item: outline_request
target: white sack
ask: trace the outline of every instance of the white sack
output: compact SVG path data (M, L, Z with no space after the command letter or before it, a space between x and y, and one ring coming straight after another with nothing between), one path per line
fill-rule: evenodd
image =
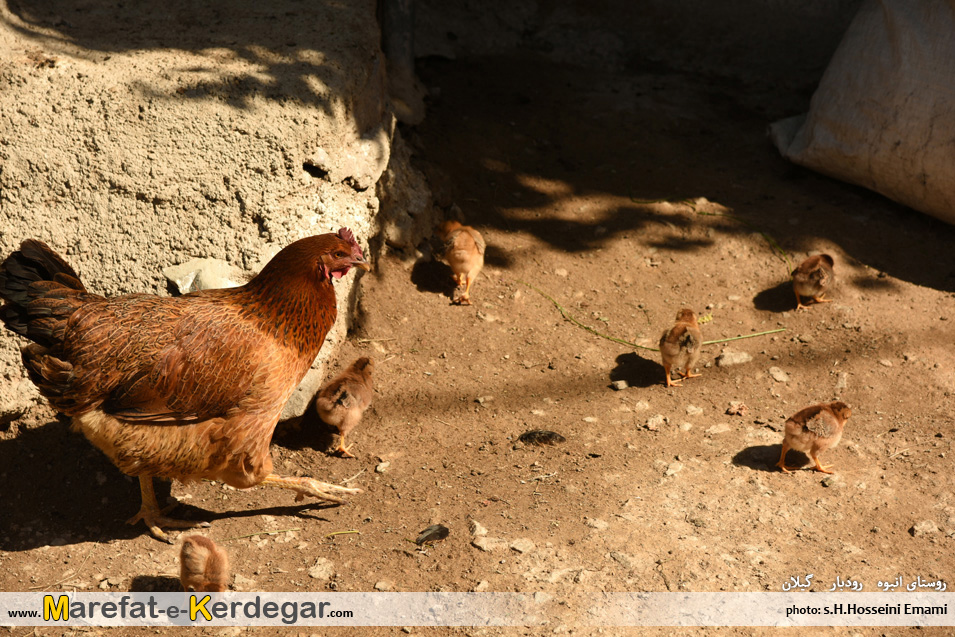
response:
M811 101L809 114L775 122L770 129L772 139L784 157L807 168L872 189L901 203L955 225L955 0L869 0L860 8L833 57Z

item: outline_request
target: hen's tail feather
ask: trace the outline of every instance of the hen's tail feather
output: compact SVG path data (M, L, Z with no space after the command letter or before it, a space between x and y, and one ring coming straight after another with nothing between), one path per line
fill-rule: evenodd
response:
M11 330L47 347L54 347L62 337L66 324L66 320L78 307L91 298L99 298L86 293L86 289L71 266L43 242L28 239L0 265L0 297L5 301L0 312L0 319Z

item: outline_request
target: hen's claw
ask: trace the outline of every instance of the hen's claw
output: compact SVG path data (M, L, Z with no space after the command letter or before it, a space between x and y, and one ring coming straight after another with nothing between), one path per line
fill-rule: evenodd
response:
M297 492L296 503L304 500L305 496L311 496L322 500L339 504L345 503L344 499L336 494L348 494L361 493L361 489L341 486L322 482L306 477L283 477L276 474L270 474L261 482L259 486L271 486L290 489Z
M179 503L174 503L160 510L155 494L152 477L140 476L140 483L142 502L139 512L128 520L127 524L133 525L142 520L147 526L153 536L161 541L171 544L175 541L163 532L161 526L177 528L210 527L209 522L183 520L167 517L163 515Z

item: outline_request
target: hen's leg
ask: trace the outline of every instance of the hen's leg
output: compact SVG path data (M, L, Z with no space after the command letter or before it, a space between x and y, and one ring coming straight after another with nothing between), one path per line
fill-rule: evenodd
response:
M142 502L140 511L126 522L129 524L134 524L141 520L145 522L152 535L162 541L169 543L175 543L162 531L161 526L177 528L189 528L199 526L209 527L209 522L188 521L169 518L164 515L165 511L159 507L155 494L152 476L140 476L140 483Z
M782 444L782 449L779 461L777 462L777 466L785 473L790 473L789 469L785 463L785 458L789 448L788 442L784 440Z
M339 494L361 493L361 489L345 487L325 483L306 477L284 477L273 473L268 475L259 485L291 489L297 492L296 502L303 500L306 495L315 497L322 500L340 504L346 502Z

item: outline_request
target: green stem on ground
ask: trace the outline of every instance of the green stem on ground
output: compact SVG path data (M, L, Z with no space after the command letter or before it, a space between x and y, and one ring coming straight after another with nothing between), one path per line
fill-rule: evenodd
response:
M540 289L535 286L524 281L518 281L537 292L552 303L558 310L564 319L585 330L601 338L631 347L651 351L659 351L659 349L640 345L602 333L594 328L583 323L572 316L569 313L560 303ZM772 330L711 341L703 341L703 345L714 344L744 339L786 331L786 327Z

